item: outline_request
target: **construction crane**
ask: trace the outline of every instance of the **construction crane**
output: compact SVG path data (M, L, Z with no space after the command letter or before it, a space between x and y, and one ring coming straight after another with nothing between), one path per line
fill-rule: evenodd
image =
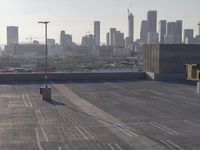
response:
M44 39L42 38L34 38L31 36L29 37L27 37L26 40L30 40L30 43L33 43L33 40L40 39Z
M92 32L91 31L87 31L86 34L91 34Z

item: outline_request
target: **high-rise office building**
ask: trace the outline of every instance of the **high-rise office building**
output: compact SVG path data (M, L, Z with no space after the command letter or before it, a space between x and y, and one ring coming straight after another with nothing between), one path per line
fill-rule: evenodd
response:
M114 33L116 32L116 28L110 28L110 35L109 33L110 37L109 40L109 44L110 46L114 46Z
M132 13L131 13L129 14L128 15L128 38L132 39L131 40L132 43L134 40L134 17Z
M61 31L60 34L60 45L65 45L66 37L65 31Z
M163 44L164 44L164 38L166 34L167 30L167 21L165 20L161 20L160 23L160 43Z
M66 34L65 37L65 45L68 46L72 45L72 35L68 34Z
M176 22L168 22L167 25L167 35L177 35L178 31L177 33L177 27L178 27Z
M20 43L19 42L18 27L14 26L8 26L7 29L7 45L16 44Z
M140 37L140 39L143 43L147 43L147 39L148 29L148 21L147 20L143 20L141 23Z
M157 33L157 11L151 10L152 11L148 11L148 13L147 18L149 27L148 28L148 32L155 33Z
M100 21L95 21L94 24L94 32L95 44L96 46L100 46Z
M125 46L124 33L119 32L121 31L116 31L114 34L113 39L114 43L113 41L114 47L124 48Z
M178 31L177 30L178 26L176 22L168 22L167 25L167 34L165 36L165 44L178 44Z
M182 41L182 23L183 25L182 20L178 20L176 21L177 25L177 39L178 43L180 43L181 45Z
M109 31L106 35L106 45L109 46L110 44L109 39L110 41L110 35Z
M147 44L158 44L159 42L159 37L158 33L150 32L149 32L147 36Z
M133 45L133 43L129 37L126 37L125 40L125 48L128 49L132 49Z
M65 33L65 31L61 31L60 36L60 45L64 46L68 46L72 45L72 35L68 34Z
M183 21L179 20L175 22L168 22L167 25L167 33L165 37L165 44L181 44L182 42L182 22Z
M55 39L47 39L47 45L50 46L54 46L55 44Z
M189 41L192 40L194 37L194 30L192 29L185 29L184 32L184 43L189 44L187 43L189 39Z
M85 47L91 47L95 46L95 40L94 35L90 34L88 35L84 35L86 36L82 37L81 45Z

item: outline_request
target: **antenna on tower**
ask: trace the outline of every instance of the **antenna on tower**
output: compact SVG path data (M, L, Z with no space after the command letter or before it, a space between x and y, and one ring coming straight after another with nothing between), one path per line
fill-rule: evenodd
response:
M130 14L130 10L132 6L133 2L132 1L129 3L128 12L128 16Z

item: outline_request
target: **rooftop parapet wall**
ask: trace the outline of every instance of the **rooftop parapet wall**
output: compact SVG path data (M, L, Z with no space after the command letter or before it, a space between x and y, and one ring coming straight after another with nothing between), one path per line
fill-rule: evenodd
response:
M48 76L48 81L51 82L58 82L77 81L93 81L112 80L142 80L146 79L146 74L143 72L118 72L116 73L50 73ZM44 82L44 74L42 73L22 73L18 74L0 74L0 83L15 83L13 82L23 83L30 82L28 83L35 82Z

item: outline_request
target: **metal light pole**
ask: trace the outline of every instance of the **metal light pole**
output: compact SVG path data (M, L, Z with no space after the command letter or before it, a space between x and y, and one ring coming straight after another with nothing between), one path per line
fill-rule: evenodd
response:
M199 27L199 37L200 35L200 21L198 25Z
M48 51L47 38L47 24L51 22L47 21L40 21L37 23L45 24L45 41L46 45L45 58L45 87L47 88L48 87L47 84L48 80L47 71L47 59Z

